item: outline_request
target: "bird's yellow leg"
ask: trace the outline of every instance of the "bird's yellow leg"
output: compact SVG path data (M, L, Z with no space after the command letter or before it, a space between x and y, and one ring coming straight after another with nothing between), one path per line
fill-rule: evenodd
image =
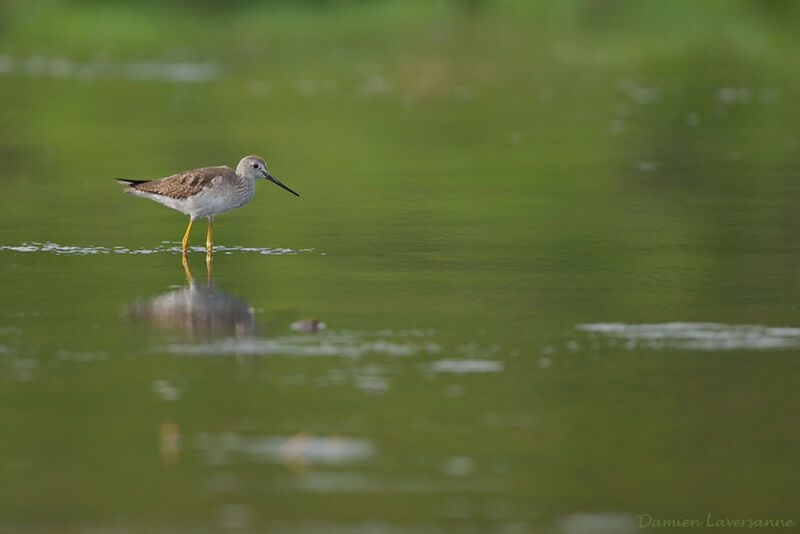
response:
M182 264L184 268L187 281L191 286L192 283L192 277L188 261L188 257L185 251L182 254Z
M187 251L189 238L193 225L194 220L192 219L191 218L182 241L182 250L184 253Z
M210 216L207 234L206 245L208 254L211 254L213 245L212 241L213 223L213 218Z
M213 285L213 278L212 269L213 259L213 255L209 252L206 256L206 264L207 268L208 282L209 286Z

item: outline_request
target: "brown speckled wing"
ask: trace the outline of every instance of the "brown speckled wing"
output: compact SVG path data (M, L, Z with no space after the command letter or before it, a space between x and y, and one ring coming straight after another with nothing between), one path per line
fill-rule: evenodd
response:
M163 178L136 183L130 187L138 191L153 193L176 199L185 199L198 193L204 188L211 184L213 179L221 176L223 180L230 180L235 178L235 171L227 166L207 167L187 171Z

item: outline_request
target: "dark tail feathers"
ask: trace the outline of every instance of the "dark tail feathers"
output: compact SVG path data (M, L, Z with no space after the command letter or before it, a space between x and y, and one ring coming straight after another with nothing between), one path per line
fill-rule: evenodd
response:
M138 180L120 179L116 179L117 182L123 185L127 185L135 188L138 185L149 181L151 180Z

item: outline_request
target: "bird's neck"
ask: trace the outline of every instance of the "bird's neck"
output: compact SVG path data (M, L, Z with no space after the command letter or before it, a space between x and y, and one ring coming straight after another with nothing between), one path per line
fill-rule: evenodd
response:
M237 184L244 186L250 187L254 187L255 178L246 176L241 174L237 172L236 175L236 180Z
M255 188L255 179L247 176L243 176L237 173L236 177L237 179L236 187L242 194L244 198L246 198L245 202L249 201L249 199L253 196Z

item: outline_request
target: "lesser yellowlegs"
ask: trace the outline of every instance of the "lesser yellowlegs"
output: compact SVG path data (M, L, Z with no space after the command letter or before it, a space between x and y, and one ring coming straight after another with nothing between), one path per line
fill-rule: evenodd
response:
M283 184L270 174L263 159L257 156L251 155L241 159L235 171L228 166L207 167L190 170L166 177L152 180L133 180L117 179L119 183L130 186L123 192L139 196L149 198L190 216L190 220L182 241L182 251L187 252L189 237L194 221L200 217L207 217L209 221L206 243L208 253L212 252L212 232L214 219L217 214L243 206L253 197L256 178L265 178L299 197L300 195Z

